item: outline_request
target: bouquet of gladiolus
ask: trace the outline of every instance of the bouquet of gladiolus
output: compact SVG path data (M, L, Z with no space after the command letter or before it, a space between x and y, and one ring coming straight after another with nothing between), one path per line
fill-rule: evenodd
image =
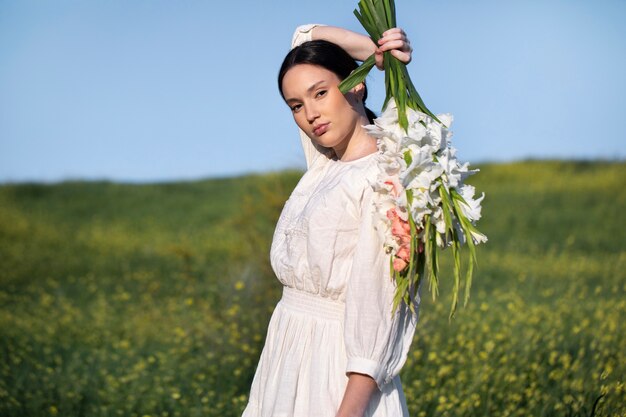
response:
M456 311L461 278L461 246L466 244L469 250L468 264L465 276L465 288L464 305L468 302L476 256L476 245L487 241L487 237L476 229L475 223L481 216L481 202L484 197L474 198L475 187L463 183L466 178L479 170L468 170L468 163L459 163L450 142L451 133L448 129L453 118L448 114L435 116L425 106L409 77L406 66L390 54L384 53L386 95L382 115L374 121L374 125L366 126L369 134L378 139L378 147L383 156L383 169L373 186L377 196L374 209L379 221L375 228L385 237L385 252L392 254L390 269L396 284L394 311L402 301L413 311L415 298L422 279L426 276L434 300L438 294L439 266L439 250L451 246L454 263L454 279L450 319ZM385 31L396 26L394 0L361 0L355 14L375 44ZM374 54L338 86L345 93L362 81L374 64Z

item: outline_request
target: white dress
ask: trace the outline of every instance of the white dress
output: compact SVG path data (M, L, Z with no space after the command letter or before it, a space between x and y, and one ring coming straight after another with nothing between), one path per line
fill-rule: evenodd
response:
M252 384L248 403L242 417L334 417L342 400L348 380L347 372L355 372L371 376L378 386L365 413L366 417L392 417L409 416L398 373L406 361L418 317L402 307L392 316L392 303L395 287L389 272L389 255L384 254L381 237L374 228L372 200L374 193L370 184L380 169L380 154L374 153L353 161L345 162L329 159L315 150L307 137L302 136L308 168L285 204L274 233L270 257L275 274L283 285L283 294L271 317L265 342ZM305 33L311 26L299 27L297 33Z

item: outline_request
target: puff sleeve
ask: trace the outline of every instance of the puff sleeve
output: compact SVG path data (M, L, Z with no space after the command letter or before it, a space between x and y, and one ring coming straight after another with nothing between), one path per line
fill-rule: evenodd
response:
M307 41L312 40L312 28L319 26L326 26L322 24L305 24L297 27L292 37L291 48L292 49Z
M311 167L316 160L318 156L325 154L327 150L314 144L302 129L298 129L299 131L301 142L307 165L307 169ZM291 48L292 49L305 42L312 40L312 28L319 26L326 26L321 24L308 24L297 27L292 37Z
M372 204L375 193L369 183L365 188L358 204L361 216L360 223L351 272L347 282L344 336L347 358L346 373L353 372L369 375L374 379L380 389L399 373L406 360L416 327L418 316L401 304L392 317L395 284L390 275L390 255L384 253L382 238L374 227L374 212ZM419 296L416 302L416 313L419 307Z

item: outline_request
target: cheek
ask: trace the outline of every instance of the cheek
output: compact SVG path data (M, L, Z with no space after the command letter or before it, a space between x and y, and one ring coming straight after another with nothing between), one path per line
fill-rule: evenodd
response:
M334 103L334 107L337 114L341 114L346 123L350 120L354 119L355 111L355 103L352 102L350 97L348 95L347 97L340 93L335 97Z
M345 96L338 90L336 90L336 91L332 96L332 101L333 105L337 110L341 110L345 111L345 109L347 109L351 107L349 102Z
M309 125L307 121L305 116L304 116L302 111L298 113L293 113L293 117L294 121L298 127L304 131L306 131L306 127Z
M358 118L358 113L356 113L355 108L351 102L347 98L342 95L336 98L333 108L336 115L340 116L338 121L343 125L348 126L353 125Z

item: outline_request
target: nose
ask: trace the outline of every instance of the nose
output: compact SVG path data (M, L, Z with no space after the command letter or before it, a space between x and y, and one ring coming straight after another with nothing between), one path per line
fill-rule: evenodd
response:
M319 112L317 108L314 104L308 103L310 104L308 104L304 106L305 114L306 118L309 123L314 123L315 119L319 117Z

